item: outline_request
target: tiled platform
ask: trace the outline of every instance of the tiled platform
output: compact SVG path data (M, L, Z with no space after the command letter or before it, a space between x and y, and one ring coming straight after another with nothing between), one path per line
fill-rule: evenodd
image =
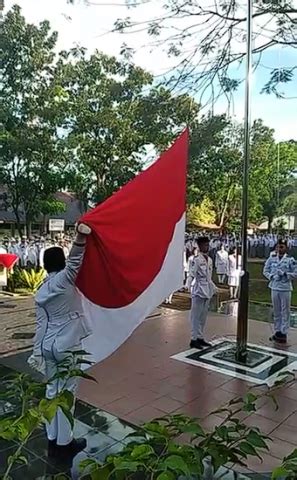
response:
M219 415L209 417L210 413L235 397L245 392L252 385L245 381L174 360L172 356L188 348L189 338L189 325L187 312L171 312L160 318L149 320L142 325L118 352L101 364L94 366L91 370L92 375L96 377L98 384L83 381L80 386L79 393L80 398L133 424L138 424L167 413L180 412L201 418L202 426L211 428L223 421ZM283 457L295 449L297 441L297 432L295 428L297 420L297 385L280 389L276 396L279 406L277 411L270 400L262 402L256 414L246 416L246 422L252 426L258 426L274 440L269 453L264 455L263 463L255 459L249 462L249 471L258 472L270 471L279 464ZM207 335L209 339L225 338L234 338L236 327L236 318L214 314L209 316L207 327ZM250 342L259 345L269 346L268 338L271 334L270 324L250 320ZM293 329L290 335L290 344L286 349L297 354L297 331Z
M118 352L101 364L94 366L91 370L92 375L96 377L98 384L82 380L79 390L79 398L93 406L91 415L81 403L76 413L76 434L87 436L88 446L86 451L79 455L72 466L66 465L58 468L72 478L78 478L77 467L79 460L85 456L98 456L101 460L110 450L115 451L123 446L123 439L130 427L167 413L180 412L199 417L203 426L210 429L222 422L221 415L208 416L211 412L235 397L247 391L251 384L242 380L172 359L173 355L188 349L189 337L188 313L164 310L163 315L147 320ZM257 426L273 440L269 453L264 455L262 464L259 460L251 460L245 473L251 476L254 471L261 475L250 477L259 479L270 478L261 473L270 471L279 464L284 456L294 450L297 440L296 424L297 420L297 385L281 389L276 396L279 406L278 411L269 400L262 402L256 414L241 416L249 426ZM34 437L28 447L32 459L29 474L23 466L15 470L13 478L33 479L46 474L53 480L52 471L57 472L57 466L48 461L46 454L46 441L44 435L41 431L37 441ZM222 315L210 314L207 326L207 337L214 340L222 337L234 339L236 324L235 318ZM270 324L250 321L250 343L266 346L270 345L267 338L271 335ZM2 358L0 362L17 369L23 370L28 352L19 355ZM297 354L297 331L293 329L290 335L290 344L286 350ZM0 466L9 453L9 445L0 442Z
M28 465L15 465L10 472L10 480L91 480L88 475L82 475L80 468L81 462L87 459L95 459L102 463L108 455L120 452L127 443L127 435L136 431L133 426L104 411L77 400L75 414L74 434L77 438L85 437L87 444L86 449L71 460L62 459L58 460L48 456L48 443L43 428L38 429L22 450L22 454L28 461ZM18 447L18 443L0 439L0 479L6 469L9 456L13 454ZM258 480L263 480L269 477L240 474L234 476L234 472L226 468L221 468L216 475L216 480L248 480L248 478L254 478ZM0 401L0 419L12 414L18 408L17 404ZM0 379L12 374L12 370L2 365L0 369Z

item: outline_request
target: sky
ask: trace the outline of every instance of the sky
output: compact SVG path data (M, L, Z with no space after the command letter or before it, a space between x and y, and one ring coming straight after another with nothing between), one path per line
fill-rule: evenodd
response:
M130 16L139 21L144 21L151 17L152 9L151 3L139 8L128 9L124 6L125 0L93 0L97 5L86 5L83 0L76 0L75 6L68 4L66 0L5 0L5 12L14 4L19 3L28 22L37 23L45 19L49 20L53 28L59 32L58 50L67 49L78 45L85 46L91 53L95 48L104 52L104 53L117 56L124 41L136 50L134 62L157 76L174 66L172 59L168 58L164 49L152 50L145 47L148 42L147 35L143 32L124 36L118 33L110 32L116 19ZM252 119L262 118L265 124L274 129L276 140L282 140L297 139L297 95L296 80L289 85L285 93L291 97L289 101L258 93L268 77L268 70L264 67L256 70L252 83L252 103L251 107ZM289 49L275 48L266 52L262 60L262 64L276 67L288 64L296 64L296 52ZM244 114L244 85L242 85L235 96L231 113L237 121L242 121ZM227 103L221 98L214 106L214 113L227 113ZM162 0L153 0L154 6L154 15L161 13L160 6Z

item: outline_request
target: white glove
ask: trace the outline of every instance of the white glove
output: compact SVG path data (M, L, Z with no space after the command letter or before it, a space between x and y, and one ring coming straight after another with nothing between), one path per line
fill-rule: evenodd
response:
M45 362L44 358L40 355L36 355L32 354L28 359L27 362L31 368L35 370L43 375L45 375Z
M82 223L77 226L77 232L83 235L89 235L91 232L92 231L90 227L87 225L83 223Z

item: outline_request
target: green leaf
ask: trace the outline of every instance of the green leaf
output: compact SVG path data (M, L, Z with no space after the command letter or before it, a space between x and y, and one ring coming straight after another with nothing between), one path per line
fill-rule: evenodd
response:
M297 459L297 448L295 449L294 449L292 453L286 457L285 456L285 461L293 460Z
M250 392L244 396L244 401L248 403L254 403L258 398L258 396Z
M271 480L279 480L287 477L289 473L289 472L285 467L281 466L275 468L272 473Z
M253 430L254 431L250 431L246 439L248 443L249 443L255 447L262 448L268 450L269 450L268 446L259 433Z
M72 369L69 375L70 379L72 377L77 377L86 379L92 381L96 383L98 383L97 379L86 373L86 372L79 369Z
M74 418L72 412L68 408L63 405L60 405L60 407L62 411L67 418L70 424L72 429L73 429L74 425Z
M133 461L128 461L120 459L120 462L117 462L116 466L115 464L115 469L116 471L120 471L137 472L138 468L143 464L141 462Z
M149 456L153 454L154 455L155 453L153 449L150 445L136 445L133 449L131 453L131 458L134 459L141 459Z
M180 428L181 432L186 433L190 433L194 435L204 437L205 435L205 433L200 425L196 424L189 424L182 427Z
M73 407L74 403L74 397L73 393L68 390L64 390L57 398L58 398L59 405L63 405L69 409L69 410Z
M17 457L16 458L16 462L18 463L22 463L26 465L28 465L28 460L25 456L21 455Z
M158 475L157 480L175 480L176 477L175 476L172 472L168 471L166 472L162 472L162 473Z
M244 441L240 443L239 446L240 451L248 455L255 456L256 456L261 459L261 458L256 450L253 445L252 445L246 441Z
M255 412L257 410L255 405L252 403L247 403L243 405L242 410L245 412Z
M190 473L189 469L184 459L181 457L177 455L171 455L164 460L163 465L166 468L168 468L176 472L180 472L184 475L188 476Z
M217 427L215 429L216 434L221 438L223 439L221 440L227 441L229 436L228 433L228 429L224 424L223 426Z

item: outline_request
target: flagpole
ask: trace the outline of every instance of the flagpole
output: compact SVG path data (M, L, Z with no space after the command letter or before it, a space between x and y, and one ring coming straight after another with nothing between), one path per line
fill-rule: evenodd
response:
M236 357L238 361L245 362L247 358L248 315L249 293L248 251L248 199L250 152L250 139L251 117L251 88L252 66L252 33L253 11L253 0L247 0L247 31L246 54L246 68L245 91L244 135L244 147L243 170L242 193L242 268L243 274L240 278L240 288L238 312L237 325L237 346Z

